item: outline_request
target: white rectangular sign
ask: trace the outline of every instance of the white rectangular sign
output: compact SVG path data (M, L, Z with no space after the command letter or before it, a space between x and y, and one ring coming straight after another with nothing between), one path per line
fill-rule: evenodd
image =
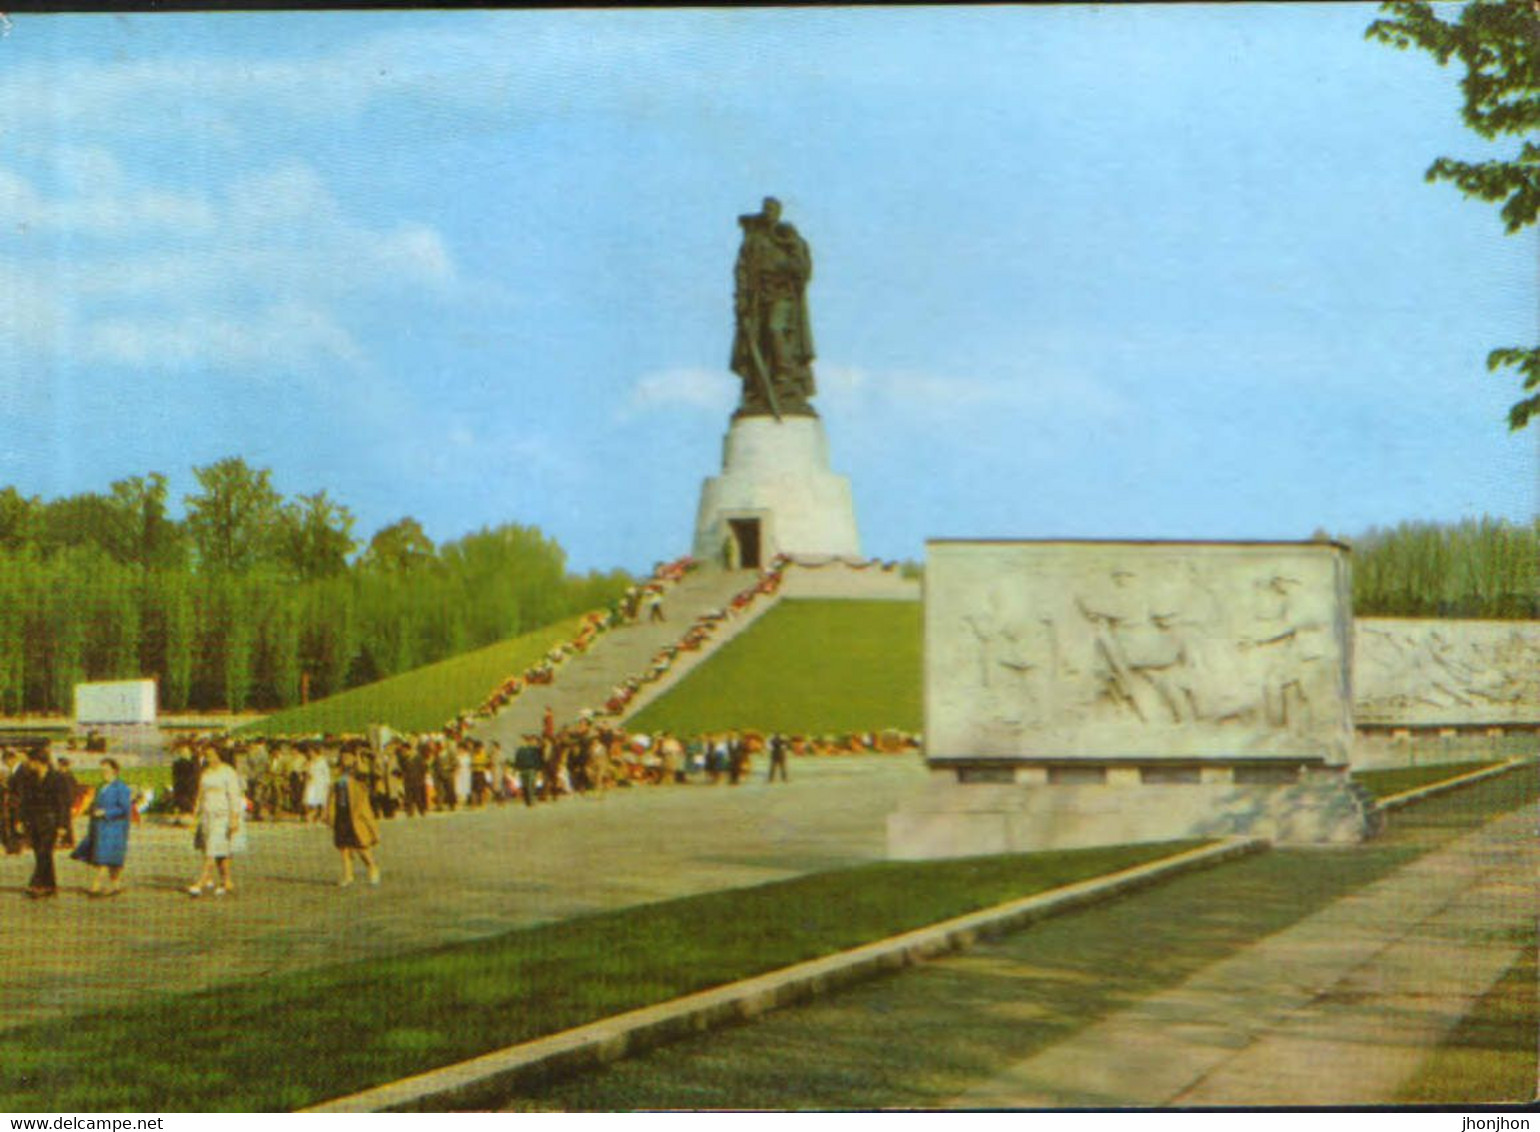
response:
M154 680L135 680L76 684L74 691L76 726L155 724L157 713L157 686Z

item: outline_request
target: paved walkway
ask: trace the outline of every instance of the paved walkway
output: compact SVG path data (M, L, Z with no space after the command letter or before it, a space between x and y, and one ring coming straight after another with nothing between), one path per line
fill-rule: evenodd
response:
M190 829L137 826L131 838L125 895L107 901L86 898L87 868L60 855L56 862L66 889L55 901L31 902L21 895L31 869L31 856L0 857L0 927L5 976L0 982L0 1028L143 999L147 996L263 977L359 958L484 937L531 924L704 891L755 884L884 858L886 814L926 776L917 756L834 756L792 760L790 784L765 784L763 759L745 785L634 787L527 808L519 805L382 822L382 886L337 889L338 861L326 828L289 823L252 825L252 853L237 860L237 896L193 900L182 891L198 871Z
M1536 807L1528 807L1486 825L1160 994L1048 1048L951 1100L948 1107L978 1108L1328 1106L1389 1103L1430 1051L1520 955L1518 940L1537 926L1540 861Z

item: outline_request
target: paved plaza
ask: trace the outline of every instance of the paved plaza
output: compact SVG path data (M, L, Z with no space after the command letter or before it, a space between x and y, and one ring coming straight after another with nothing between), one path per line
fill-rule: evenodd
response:
M198 873L191 829L142 824L131 835L125 895L104 901L86 898L87 867L58 856L63 891L56 900L34 903L21 895L31 870L31 854L0 859L7 978L0 980L0 1027L229 982L265 978L342 961L464 941L574 915L780 879L884 858L886 816L902 797L923 784L925 773L917 755L843 756L793 760L790 783L765 784L763 759L743 785L634 787L527 808L519 804L381 823L383 884L339 890L337 856L326 828L289 822L252 824L250 855L237 859L235 896L190 898L183 890Z

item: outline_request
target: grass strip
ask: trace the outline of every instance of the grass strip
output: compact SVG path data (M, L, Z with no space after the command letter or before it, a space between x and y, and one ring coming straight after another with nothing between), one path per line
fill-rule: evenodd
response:
M631 730L669 730L686 735L730 729L770 731L815 735L861 732L891 728L917 732L922 727L921 650L921 604L917 602L790 599L782 602L628 723Z
M1381 838L1352 848L1276 850L1170 880L947 957L758 1019L753 1025L715 1031L598 1069L506 1094L499 1101L510 1109L574 1111L935 1108L1059 1041L1182 981L1469 832L1494 816L1537 801L1540 791L1535 775L1520 770L1396 811ZM1530 1028L1529 1084L1506 1099L1524 1099L1533 1089L1533 1032Z
M1521 954L1476 1006L1426 1060L1396 1100L1401 1104L1439 1104L1523 1103L1536 1099L1536 1037L1540 1030L1540 1005L1537 1001L1536 933L1531 929L1514 941L1522 946Z
M639 1007L843 950L1028 895L1120 870L1194 847L1198 841L935 862L886 862L736 890L712 893L563 921L483 940L298 973L280 980L238 984L95 1014L19 1028L0 1034L0 1109L13 1111L272 1110L297 1108Z
M1483 760L1354 772L1353 779L1363 785L1377 798L1384 798L1427 785L1448 780L1496 765L1500 760Z
M362 733L373 723L401 731L415 732L435 730L460 713L475 708L507 677L520 674L541 659L554 645L577 636L582 617L573 617L531 632L263 718L236 729L236 735L267 736Z
M155 765L122 767L120 776L133 790L138 791L153 788L159 794L171 789L171 769L169 764ZM102 785L103 777L99 762L101 755L80 755L72 767L72 772L80 784L94 788Z

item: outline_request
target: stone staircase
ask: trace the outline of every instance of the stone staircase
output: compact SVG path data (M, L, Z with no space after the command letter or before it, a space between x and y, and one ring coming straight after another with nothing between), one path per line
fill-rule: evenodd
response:
M545 708L550 705L558 726L574 721L584 709L599 709L610 696L614 687L628 677L645 673L659 649L680 639L702 614L726 607L732 597L755 583L757 571L707 568L695 571L665 591L663 603L664 622L648 622L645 611L636 622L612 629L600 636L586 652L572 658L558 668L551 685L526 687L502 712L473 726L471 734L484 741L497 741L507 754L522 744L524 735L541 731ZM709 654L729 635L724 627L700 652ZM753 613L774 604L774 599L762 596L754 603Z
M599 709L623 680L646 673L659 649L678 641L704 613L727 608L732 597L755 584L759 572L708 567L692 573L666 591L663 605L666 622L648 622L645 615L635 623L613 629L599 637L587 652L558 667L552 684L528 687L499 714L476 724L470 733L484 741L498 741L506 754L522 744L524 735L541 731L545 708L550 705L558 727L574 721L584 709ZM681 653L663 677L644 685L627 705L621 718L629 719L671 689L784 598L824 598L920 601L921 584L874 567L861 570L834 563L788 567L776 595L760 595L744 610L720 623L702 649Z

